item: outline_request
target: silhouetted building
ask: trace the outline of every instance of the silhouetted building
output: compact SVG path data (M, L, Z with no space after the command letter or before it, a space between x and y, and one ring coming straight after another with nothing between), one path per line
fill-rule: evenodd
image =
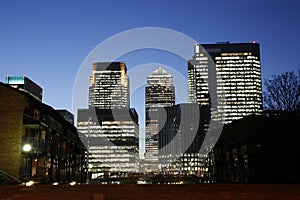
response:
M223 132L213 150L215 161L215 173L217 182L234 183L300 183L300 174L299 170L300 166L299 156L300 152L299 148L300 134L299 136L300 124L300 114L296 115L292 112L291 115L279 116L272 116L268 117L264 116L251 115L235 121L230 124L224 126Z
M261 78L260 55L259 44L255 42L251 43L234 43L224 42L226 43L208 44L195 44L195 53L192 59L188 61L188 88L189 102L196 102L202 105L210 105L212 108L212 115L214 120L224 123L229 123L234 120L238 119L251 114L262 114L262 91Z
M42 101L43 89L38 85L29 79L28 77L24 76L7 76L6 79L6 84L8 84L13 87L27 92L39 100Z
M74 125L74 115L70 112L69 111L64 109L59 109L61 110L56 110L59 114L63 116L65 120L69 122Z
M201 106L196 103L193 104L186 103L158 109L159 133L159 156L161 167L161 171L165 173L184 173L201 175L205 169L203 159L200 155L200 149L206 133L206 128L210 121L210 108L207 106Z
M129 88L129 81L127 73L127 69L124 62L94 62L92 65L92 73L90 77L89 98L89 106L101 109L109 109L128 108L130 107Z
M43 103L38 99L27 92L18 88L14 88L7 84L0 83L0 112L2 116L0 119L0 169L6 173L23 181L32 180L42 182L71 182L69 181L85 182L86 174L86 169L85 148L78 135L76 127L65 119L51 107Z
M147 168L146 171L158 171L158 153L159 149L158 144L158 136L159 130L158 126L159 120L158 122L157 116L158 108L161 107L171 106L175 104L175 89L173 83L173 77L165 71L162 67L158 67L155 71L147 77L147 85L145 89L145 94L146 100L145 98L146 116L146 130L145 134L146 138L145 145L145 157L146 161L151 162Z

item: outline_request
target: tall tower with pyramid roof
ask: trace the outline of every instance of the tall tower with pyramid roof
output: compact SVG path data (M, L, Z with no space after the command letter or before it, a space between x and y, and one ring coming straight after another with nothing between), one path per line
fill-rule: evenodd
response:
M147 85L145 91L145 95L146 99L145 103L146 107L146 148L145 157L146 161L152 163L152 164L149 170L153 171L154 170L158 170L158 149L159 151L158 136L159 131L158 128L158 107L167 107L175 105L175 88L173 84L173 77L165 70L161 67L158 67L155 71L147 77Z

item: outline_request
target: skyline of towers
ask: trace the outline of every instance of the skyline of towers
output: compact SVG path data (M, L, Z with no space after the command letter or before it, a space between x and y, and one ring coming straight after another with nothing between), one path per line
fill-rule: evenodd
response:
M146 130L145 134L146 138L145 145L145 157L146 161L152 162L152 169L158 169L158 160L159 146L158 142L159 138L158 137L159 129L158 122L159 124L158 113L158 108L163 107L173 106L175 103L175 88L173 84L173 77L165 70L161 67L159 67L151 73L147 78L147 85L145 89L145 102L146 124Z
M175 105L175 88L172 77L161 66L147 77L147 85L145 89L146 97L147 126L154 129L146 129L152 131L153 136L148 138L153 139L152 147L158 144L158 154L159 172L175 174L179 173L203 175L207 171L199 152L209 119L207 109L216 101L216 107L210 111L219 108L224 114L220 121L227 123L240 118L249 114L260 114L262 109L259 44L235 44L223 43L219 44L196 45L194 58L188 62L189 78L189 95L190 101L198 101L194 103L182 103ZM78 109L78 127L87 138L88 156L94 178L102 176L105 170L112 172L139 172L138 144L139 132L138 114L134 108L129 109L125 106L129 103L129 81L126 71L126 66L120 68L108 66L107 71L96 69L103 64L98 62L93 64L90 92L91 104L88 109ZM13 87L20 87L24 95L31 91L33 95L41 94L39 89L37 94L31 82L25 83L26 77L15 77L7 77L7 82ZM40 118L44 121L52 118L45 118L43 113L34 106L31 114L33 118L26 119ZM65 150L70 148L65 137L63 137L58 150L63 155ZM73 122L73 116L64 110L56 112L62 115L66 121ZM119 101L108 100L102 97L116 94L120 96ZM41 139L46 140L44 129L46 125L41 132ZM57 164L58 168L63 166L66 170L69 164L67 162L62 165ZM32 133L26 132L26 136L31 136L38 129L33 129ZM213 95L218 96L217 100L213 100ZM200 118L196 117L199 108ZM113 109L101 109L113 107ZM33 167L42 166L38 164ZM27 97L33 100L32 96ZM215 89L215 93L210 92ZM36 105L41 105L38 101ZM114 66L118 65L115 61Z
M196 44L193 58L188 61L188 93L189 103L175 105L175 87L173 83L173 77L160 66L147 77L147 84L145 88L145 159L146 169L153 171L170 168L176 169L180 171L192 171L196 173L202 167L198 158L201 145L209 126L210 119L226 124L250 114L262 114L261 84L259 44L255 43L218 43L216 44ZM105 135L109 142L118 141L131 142L132 147L129 151L137 153L139 148L135 148L139 137L139 126L137 121L127 127L122 127L123 121L118 119L116 110L130 113L131 118L138 119L137 111L129 109L130 103L129 79L125 62L94 62L92 66L93 70L90 77L89 110L96 109L96 117L83 118L79 117L78 125L86 136L91 137L96 140ZM116 151L103 144L106 153L101 148L94 146L94 155L104 158L111 158L104 160L104 164L97 164L101 167L106 167L105 162L111 163L118 157ZM199 123L192 123L196 109L199 110ZM187 138L191 137L192 132L196 132L190 146L185 145ZM168 146L176 134L177 138L173 146ZM177 159L177 165L170 165L171 159ZM137 160L136 154L132 157L126 157L127 160ZM86 112L80 109L78 114ZM171 150L163 149L167 145ZM118 166L109 168L117 170ZM133 165L126 165L134 169ZM132 134L126 135L124 131ZM128 118L126 124L130 124ZM171 152L175 155L167 155ZM194 108L196 104L199 109ZM123 152L128 151L122 148ZM102 116L107 116L105 120ZM99 162L101 160L93 160Z
M250 114L262 114L262 88L261 79L260 56L259 43L227 43L207 44L196 44L193 58L188 61L188 88L189 102L196 102L201 105L211 105L212 111L213 119L222 123L229 123Z

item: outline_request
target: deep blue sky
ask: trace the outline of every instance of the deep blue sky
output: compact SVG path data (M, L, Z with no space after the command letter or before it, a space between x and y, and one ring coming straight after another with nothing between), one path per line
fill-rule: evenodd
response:
M214 43L220 41L243 42L257 41L261 45L262 79L270 78L272 74L278 74L290 70L299 69L300 63L299 59L300 35L300 4L298 0L271 0L267 1L261 0L243 1L221 0L217 1L187 0L141 0L137 1L133 0L85 1L62 1L0 0L0 81L5 82L5 75L26 75L44 88L44 102L58 109L65 108L72 111L72 90L77 71L88 53L102 41L115 34L130 29L144 27L162 27L172 29L184 33L200 43ZM185 76L187 67L185 61L176 58L163 52L147 50L138 52L133 52L123 58L129 69L144 63L162 63L176 68ZM139 107L138 103L145 100L132 101L132 106ZM141 116L144 110L138 110Z

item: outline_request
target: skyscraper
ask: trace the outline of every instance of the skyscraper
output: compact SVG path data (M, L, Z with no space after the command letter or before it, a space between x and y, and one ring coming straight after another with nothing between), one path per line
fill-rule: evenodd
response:
M145 147L146 152L145 157L146 161L154 163L154 168L158 167L158 135L159 131L158 126L158 112L157 108L162 107L173 106L175 102L175 88L173 85L173 77L165 71L162 67L158 67L154 72L147 77L147 85L145 91L146 101L145 99L146 109L146 149Z
M200 156L200 149L206 133L206 127L210 122L210 110L208 106L203 106L196 103L182 103L170 107L158 108L159 134L159 160L161 167L161 171L165 173L185 173L202 174L204 166Z
M192 59L188 63L188 86L189 102L196 102L201 105L211 105L212 109L212 119L224 123L229 123L234 120L238 119L250 114L262 114L262 93L261 76L260 55L259 44L255 42L251 43L234 43L224 42L226 43L208 44L195 44L195 53Z
M129 108L130 104L129 91L129 81L127 73L127 69L124 62L93 62L92 65L92 73L90 77L89 98L89 106L101 109Z
M91 176L93 179L103 175L104 171L115 172L123 172L125 173L138 171L139 145L138 141L139 135L138 114L134 108L130 108L129 91L129 80L126 66L124 62L94 62L92 65L92 73L90 77L89 100L89 109L78 109L77 127L80 131L89 152L88 160L90 167Z

